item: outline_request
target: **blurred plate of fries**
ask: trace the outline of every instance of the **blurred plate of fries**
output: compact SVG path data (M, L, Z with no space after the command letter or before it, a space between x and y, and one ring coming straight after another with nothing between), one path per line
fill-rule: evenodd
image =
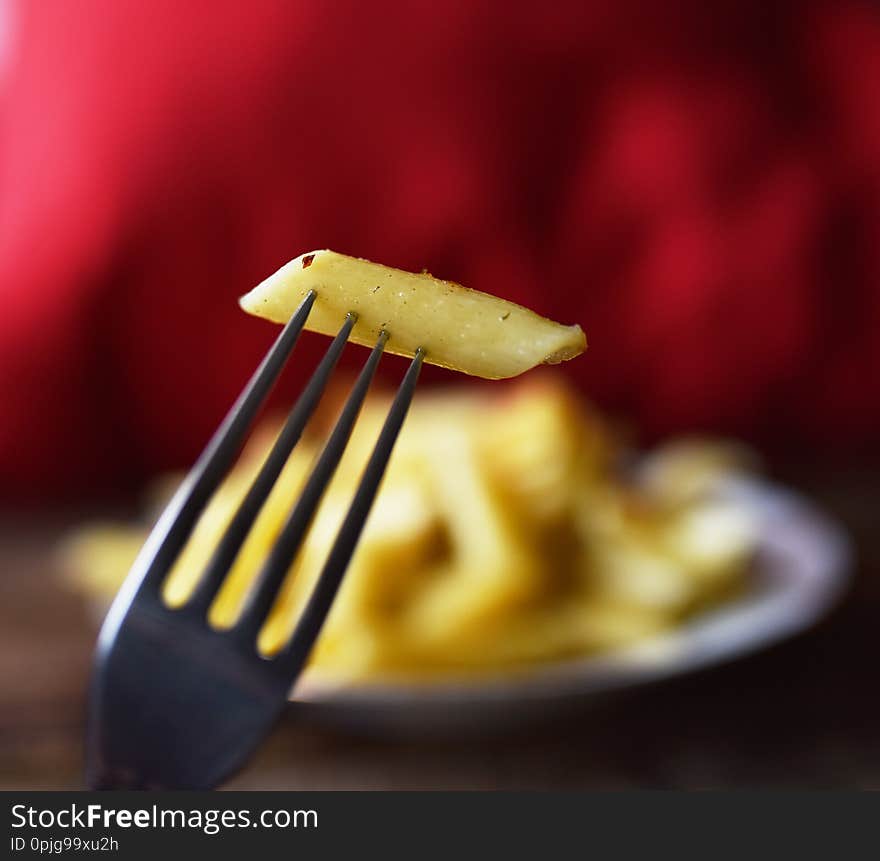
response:
M830 607L845 585L849 549L844 533L802 498L757 478L751 453L736 444L700 439L673 441L648 454L635 456L617 433L551 371L524 382L427 391L416 398L351 567L306 671L291 696L297 708L320 720L379 730L483 728L545 716L604 692L654 682L753 652L809 626ZM259 640L267 657L284 644L323 561L387 408L382 394L369 398L348 449ZM331 396L289 461L210 612L212 624L231 625L318 451L339 399ZM103 609L126 573L149 527L140 525L92 524L66 539L60 553L67 580ZM270 446L276 426L270 421L254 437L204 514L165 585L166 600L173 605L186 601L214 545ZM170 479L154 495L157 502L167 496Z

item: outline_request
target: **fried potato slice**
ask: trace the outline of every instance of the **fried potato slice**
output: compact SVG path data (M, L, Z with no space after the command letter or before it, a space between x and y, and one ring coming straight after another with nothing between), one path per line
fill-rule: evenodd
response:
M672 629L684 619L743 590L757 535L747 511L715 490L742 462L712 441L676 442L640 461L638 470L619 470L619 442L609 426L549 372L512 385L474 385L422 392L415 398L360 543L310 659L309 674L315 681L337 685L392 679L427 680L431 677L516 672L533 665L621 648ZM257 646L268 656L287 643L323 566L389 408L390 394L373 393L366 401L348 445L262 631ZM209 613L210 622L219 628L233 624L322 446L345 391L341 388L322 418L304 434L263 507ZM234 511L276 437L278 426L272 422L256 433L202 515L164 586L166 601L179 605L193 589ZM79 587L91 595L110 595L122 580L143 539L145 530L98 525L71 537L63 549L64 564Z
M348 312L359 315L350 338L356 343L372 347L383 329L389 333L387 352L412 357L418 348L424 349L426 362L492 380L516 376L538 365L559 363L581 354L587 343L579 325L566 326L552 321L514 303L424 274L411 273L323 249L296 257L239 300L245 312L279 323L286 323L311 289L318 294L305 328L335 336Z

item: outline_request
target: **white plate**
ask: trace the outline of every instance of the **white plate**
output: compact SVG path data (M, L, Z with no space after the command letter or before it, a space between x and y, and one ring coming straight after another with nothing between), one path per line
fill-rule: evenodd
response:
M291 707L310 719L376 732L409 732L479 730L522 723L579 705L600 694L652 683L725 662L769 646L807 628L827 612L841 594L848 579L849 542L843 530L796 493L752 479L728 484L723 492L752 513L760 534L750 587L742 597L694 617L674 631L613 653L547 665L513 676L417 684L369 684L334 688L306 677L293 693Z

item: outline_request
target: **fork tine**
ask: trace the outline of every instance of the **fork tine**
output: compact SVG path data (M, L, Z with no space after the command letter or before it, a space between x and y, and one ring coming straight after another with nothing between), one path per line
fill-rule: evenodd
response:
M318 403L341 355L357 318L356 314L350 313L322 359L315 372L297 400L270 452L214 551L192 596L182 609L195 615L205 615L213 601L264 503Z
M120 604L127 601L143 586L157 594L162 580L187 540L200 513L231 465L254 419L289 357L316 299L316 293L310 290L293 317L287 323L167 507L143 548L120 594Z
M276 540L235 626L236 633L251 644L263 623L285 578L313 518L316 509L348 443L353 427L382 355L388 336L383 329L351 392L337 422L293 509Z
M303 667L322 627L355 549L374 500L401 427L409 408L424 358L424 351L419 347L402 382L375 445L349 509L306 606L297 624L290 642L276 659L276 665L284 677L292 681Z

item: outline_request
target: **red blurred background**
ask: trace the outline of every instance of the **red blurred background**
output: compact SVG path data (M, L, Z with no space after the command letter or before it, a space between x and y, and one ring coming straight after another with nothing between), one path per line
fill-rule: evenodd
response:
M156 471L191 461L277 331L240 313L235 299L291 257L319 246L440 275L523 303L588 332L590 351L564 369L589 396L651 437L684 430L713 430L741 436L769 449L792 448L812 456L846 458L874 449L880 430L880 11L866 2L474 2L177 2L6 0L0 8L0 493L6 500L54 500L137 486ZM396 380L404 363L388 359L383 372ZM316 354L326 342L310 336L301 348ZM447 380L451 375L431 368L425 379Z

